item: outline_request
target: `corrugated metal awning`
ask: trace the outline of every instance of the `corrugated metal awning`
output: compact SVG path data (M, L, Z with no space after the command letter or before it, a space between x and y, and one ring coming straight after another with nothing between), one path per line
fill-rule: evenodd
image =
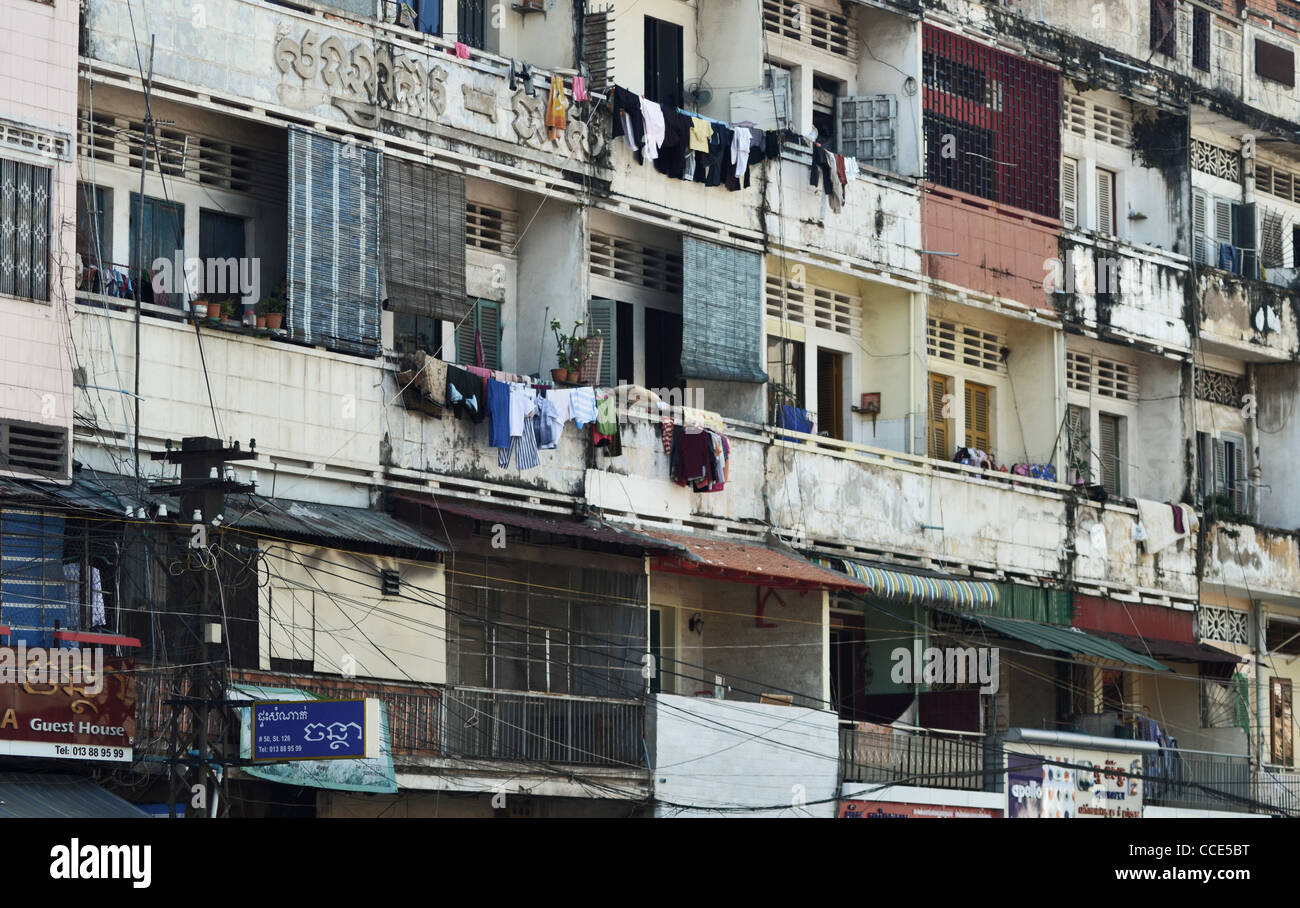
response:
M227 528L246 531L252 535L353 547L369 551L396 551L419 558L435 557L449 550L447 546L381 511L335 505L248 496L244 502L229 500L225 506Z
M102 788L88 779L70 775L22 773L0 773L0 818L149 818L150 814Z
M1074 627L1066 627L998 616L958 613L959 617L988 631L1025 642L1045 650L1075 655L1091 656L1099 659L1161 671L1171 671L1168 667L1147 656L1132 651L1113 641L1086 633Z
M994 607L1000 598L996 583L955 578L934 572L907 571L844 558L817 557L815 561L830 568L840 570L865 584L873 596L890 601L911 604L936 605L985 611Z
M644 530L647 535L672 543L687 550L685 554L652 556L650 564L653 570L727 581L799 590L824 589L865 592L866 586L853 578L817 565L794 552L785 551L757 542L747 542L710 535L677 533L655 530Z

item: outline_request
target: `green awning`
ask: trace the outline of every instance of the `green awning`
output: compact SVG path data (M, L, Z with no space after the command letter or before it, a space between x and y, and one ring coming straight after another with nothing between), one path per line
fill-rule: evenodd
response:
M871 595L883 600L908 604L950 607L966 610L988 611L996 606L999 600L999 585L992 582L961 579L930 571L906 571L840 557L813 557L814 562L849 575L870 587Z
M1046 650L1074 655L1084 655L1160 671L1172 671L1168 667L1148 657L1134 652L1114 642L1084 632L1075 628L989 615L959 614L961 618L997 634L1020 640Z

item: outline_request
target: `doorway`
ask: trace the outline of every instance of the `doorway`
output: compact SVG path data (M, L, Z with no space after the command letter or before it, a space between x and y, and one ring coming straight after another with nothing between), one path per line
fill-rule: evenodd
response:
M837 439L844 440L844 407L843 368L844 354L818 348L817 354L818 398L818 433Z

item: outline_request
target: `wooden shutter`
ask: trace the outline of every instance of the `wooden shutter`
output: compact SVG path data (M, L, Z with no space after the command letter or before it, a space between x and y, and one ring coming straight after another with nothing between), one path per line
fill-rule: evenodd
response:
M484 367L493 370L501 370L500 345L501 332L500 305L497 301L480 299L469 301L474 310L472 316L466 318L456 329L456 357L459 365L477 365L477 356L475 332L480 336L484 354Z
M1211 261L1207 251L1207 202L1206 195L1199 191L1194 191L1192 201L1192 216L1193 250L1194 259L1197 264L1204 265Z
M597 298L590 301L588 316L588 336L601 335L604 340L598 383L600 387L614 387L617 383L617 352L618 348L616 308L616 301Z
M1233 473L1233 480L1230 492L1233 510L1238 513L1246 513L1247 491L1246 453L1244 439L1235 439L1230 442Z
M966 425L965 440L966 446L971 447L991 453L990 405L992 388L972 382L965 382L965 419Z
M930 424L929 453L930 458L946 460L954 455L950 445L950 421L943 417L944 407L944 397L948 394L949 382L947 377L930 372L928 379L929 385L929 420Z
M1293 709L1293 698L1292 683L1290 679L1273 677L1270 681L1271 754L1274 765L1292 766L1294 762Z
M1115 205L1114 192L1115 176L1113 172L1099 168L1096 171L1096 183L1097 187L1096 200L1096 219L1097 229L1107 236L1116 234L1115 217Z
M1227 200L1215 198L1214 202L1215 238L1222 243L1231 243L1233 239L1233 203Z
M383 258L385 291L392 311L445 319L459 323L467 313L465 250L467 214L464 176L389 156L383 161Z
M608 84L612 38L609 33L608 13L588 13L583 15L583 60L590 73L589 92L605 94Z
M1213 494L1227 494L1226 459L1226 447L1223 439L1215 438L1213 442Z
M1112 497L1121 497L1119 445L1120 427L1120 418L1110 414L1099 414L1099 448L1101 483Z
M879 169L894 170L897 111L897 100L893 94L840 97L836 99L837 133L841 153Z
M1078 222L1077 217L1078 175L1077 162L1070 158L1062 158L1061 214L1061 218L1065 227L1076 227Z

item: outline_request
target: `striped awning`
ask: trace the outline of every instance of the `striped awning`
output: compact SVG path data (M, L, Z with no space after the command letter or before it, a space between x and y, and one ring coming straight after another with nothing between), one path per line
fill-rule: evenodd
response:
M871 595L890 601L911 604L947 606L959 609L986 611L997 605L999 596L997 583L958 579L935 573L909 572L865 563L849 559L818 557L814 561L858 579L870 587Z

